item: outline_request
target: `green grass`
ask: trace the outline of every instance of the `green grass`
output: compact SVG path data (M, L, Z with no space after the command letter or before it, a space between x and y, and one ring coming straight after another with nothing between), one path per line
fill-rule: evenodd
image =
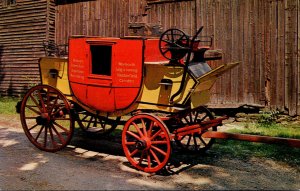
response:
M286 163L293 166L300 166L300 149L287 146L283 145L279 145L262 143L256 143L243 141L229 140L217 140L217 144L214 145L212 149L217 152L227 156L239 158L248 160L252 157L267 158L277 161ZM295 124L282 125L278 124L272 124L268 125L257 123L250 124L245 124L246 128L240 129L233 129L228 132L235 133L239 133L248 134L269 136L300 139L300 126Z
M18 98L4 97L0 97L0 114L16 114L16 109L15 107L17 103L20 99Z
M278 137L291 138L300 139L300 125L298 124L287 124L285 125L273 123L274 124L267 125L259 123L253 123L251 124L246 124L244 129L234 129L230 130L230 132L237 133L241 133L257 135L261 135Z

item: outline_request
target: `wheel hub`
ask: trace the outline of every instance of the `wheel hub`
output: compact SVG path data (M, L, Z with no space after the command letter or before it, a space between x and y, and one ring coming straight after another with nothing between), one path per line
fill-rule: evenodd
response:
M147 146L146 141L142 140L138 140L140 141L136 141L135 146L138 150L144 150Z
M50 118L48 114L49 113L42 113L41 115L36 117L36 123L39 125L44 125L50 122Z

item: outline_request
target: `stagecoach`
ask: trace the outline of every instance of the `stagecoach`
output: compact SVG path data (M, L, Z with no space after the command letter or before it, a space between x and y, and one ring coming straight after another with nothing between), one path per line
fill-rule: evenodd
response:
M75 36L70 38L68 46L69 50L68 58L41 58L40 62L41 84L33 87L26 93L20 105L20 119L26 135L35 146L44 151L54 152L63 148L70 142L76 121L82 130L89 134L102 135L110 133L119 125L123 125L122 136L122 145L124 153L131 165L140 170L147 172L157 172L164 168L169 160L171 154L173 142L179 147L187 151L202 152L210 148L214 142L214 138L222 138L223 134L214 134L227 116L217 118L204 106L209 102L210 90L220 75L239 64L239 62L226 63L213 68L208 63L204 53L211 48L213 38L200 36L203 26L193 36L189 36L179 29L168 29L158 38L134 37L114 38Z

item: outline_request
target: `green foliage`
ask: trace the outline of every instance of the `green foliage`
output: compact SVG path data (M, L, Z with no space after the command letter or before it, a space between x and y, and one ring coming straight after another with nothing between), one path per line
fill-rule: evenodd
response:
M19 100L19 98L5 97L0 97L0 114L16 114L16 109L15 107L17 103Z
M258 124L264 127L272 127L275 123L276 125L276 120L279 114L279 112L277 111L272 111L270 112L262 112L262 113L258 120Z

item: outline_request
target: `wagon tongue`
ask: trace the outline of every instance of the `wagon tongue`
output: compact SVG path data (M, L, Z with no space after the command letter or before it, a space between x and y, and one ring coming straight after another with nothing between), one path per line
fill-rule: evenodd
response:
M228 116L224 116L222 117L221 117L207 121L204 121L200 123L201 127L210 127L222 125L222 121L228 119Z
M191 133L199 133L200 130L200 133L204 132L208 129L212 127L214 127L222 125L222 121L229 118L226 116L222 117L221 117L207 121L202 122L198 124L191 125L180 128L175 130L174 133L175 134L178 136L182 136L187 135Z
M202 135L203 138L208 138L227 139L238 140L243 141L256 142L272 144L277 144L286 145L292 147L300 148L300 139L292 139L276 137L264 136L257 135L241 134L232 133L222 132L210 131L206 131L208 132L204 132Z

